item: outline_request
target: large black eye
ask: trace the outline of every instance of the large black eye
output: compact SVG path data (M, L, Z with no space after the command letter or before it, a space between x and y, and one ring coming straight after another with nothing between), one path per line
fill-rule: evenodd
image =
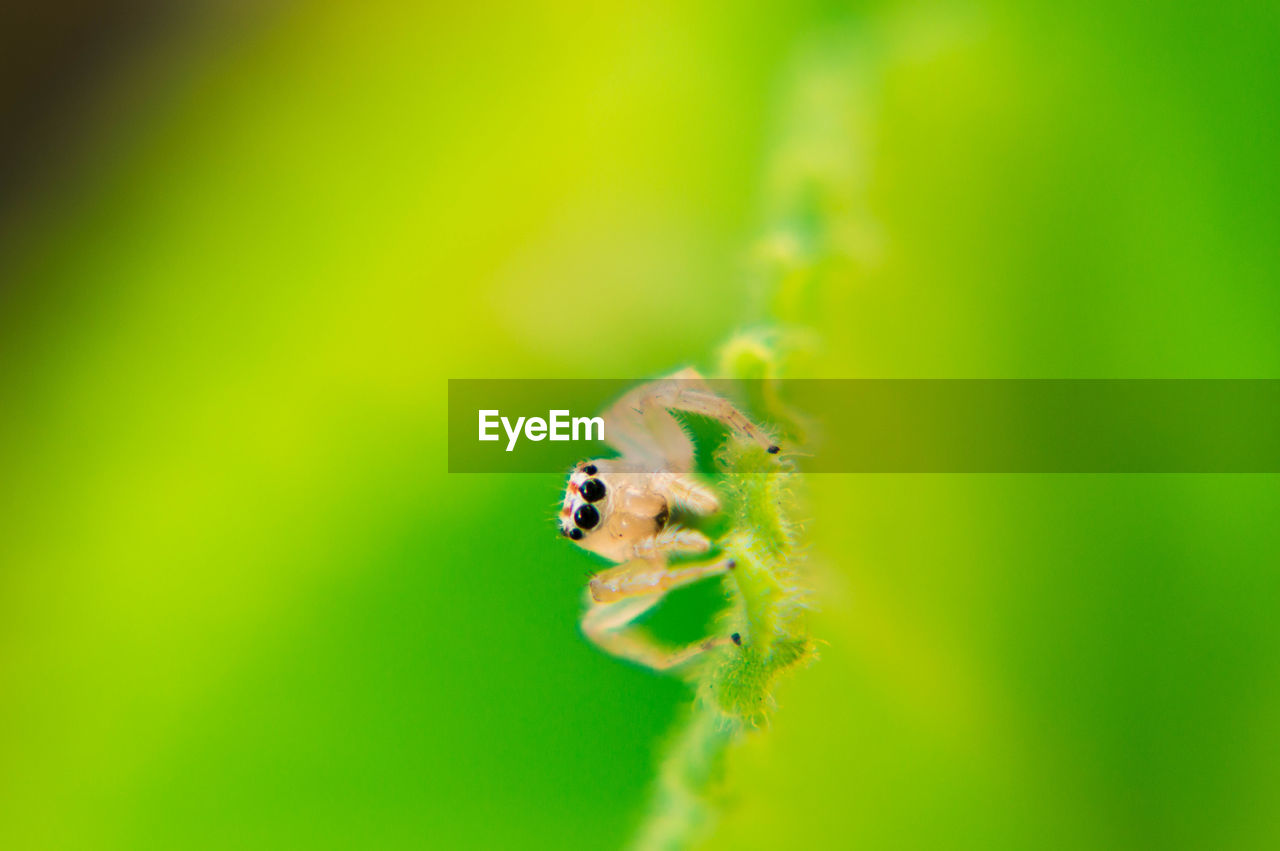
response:
M599 513L595 507L591 505L581 505L575 513L574 519L577 526L583 529L590 529L595 527L598 523L600 518Z
M583 498L588 502L593 503L598 501L604 497L606 492L605 484L598 479L588 479L582 485L580 489Z
M568 531L567 536L574 540L581 540L584 536L583 530L575 528Z

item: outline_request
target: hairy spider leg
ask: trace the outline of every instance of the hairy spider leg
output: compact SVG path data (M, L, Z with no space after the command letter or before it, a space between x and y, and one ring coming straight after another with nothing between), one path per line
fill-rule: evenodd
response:
M655 670L665 670L679 665L711 649L733 642L734 638L726 636L711 637L682 648L672 649L661 644L639 629L630 627L634 620L657 604L669 590L686 585L712 575L722 574L733 567L733 560L724 559L670 570L659 561L639 561L626 564L607 572L617 574L616 582L603 596L597 595L597 580L593 580L587 597L588 607L581 620L584 636L606 652Z
M711 547L711 541L701 532L676 526L669 526L656 534L636 542L632 550L636 558L649 561L658 560L664 563L669 555L706 553ZM597 577L607 575L609 570Z
M685 369L668 377L641 385L625 395L604 414L606 439L626 458L648 470L687 473L694 468L694 445L684 428L671 412L682 411L715 418L737 433L756 442L771 452L777 452L778 448L764 431L756 426L728 400L710 391L701 375L694 369Z
M777 453L779 448L766 433L755 425L727 399L697 387L666 383L645 401L669 410L679 410L715 418L740 435L754 441L771 453Z
M683 473L656 473L651 476L649 487L664 497L668 503L687 509L699 514L712 514L720 510L720 500L713 490L691 475Z

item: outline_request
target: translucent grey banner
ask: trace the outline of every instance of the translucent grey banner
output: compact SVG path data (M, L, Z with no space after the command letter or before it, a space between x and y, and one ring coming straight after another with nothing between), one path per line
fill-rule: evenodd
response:
M725 398L778 441L783 457L793 458L804 473L1280 473L1280 380L1213 379L1135 380L916 380L794 379L774 381L669 381L647 405L696 400L680 417L704 446L717 440L725 425L706 414L710 399ZM605 412L623 396L650 382L643 380L529 380L451 379L448 384L449 408L448 470L452 473L559 473L580 460L618 455L619 435L611 434Z

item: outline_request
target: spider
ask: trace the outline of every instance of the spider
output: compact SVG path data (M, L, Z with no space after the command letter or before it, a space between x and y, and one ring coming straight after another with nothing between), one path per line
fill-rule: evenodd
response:
M603 414L606 440L622 454L619 458L582 461L571 470L559 518L560 532L579 546L617 564L590 579L581 627L586 637L607 652L659 671L677 666L712 648L740 642L739 635L713 637L672 652L630 626L634 620L660 602L668 591L735 568L734 560L725 558L669 566L669 557L707 553L713 543L701 532L679 526L672 516L681 512L710 516L721 509L717 494L693 474L694 444L671 412L682 411L717 418L739 436L755 441L774 455L780 448L729 401L710 391L697 371L686 369L628 392Z

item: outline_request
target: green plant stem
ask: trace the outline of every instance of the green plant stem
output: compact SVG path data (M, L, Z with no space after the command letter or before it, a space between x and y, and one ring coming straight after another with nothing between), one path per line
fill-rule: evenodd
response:
M725 580L730 603L721 620L720 631L737 636L737 643L716 652L695 670L696 697L685 723L676 730L666 749L649 813L636 838L639 850L688 848L706 835L714 822L725 757L732 745L765 720L773 705L772 688L779 675L813 657L813 645L803 625L804 597L795 580L799 552L792 514L794 500L791 463L768 453L753 443L731 439L717 455L725 507L733 525L721 544L737 565Z

